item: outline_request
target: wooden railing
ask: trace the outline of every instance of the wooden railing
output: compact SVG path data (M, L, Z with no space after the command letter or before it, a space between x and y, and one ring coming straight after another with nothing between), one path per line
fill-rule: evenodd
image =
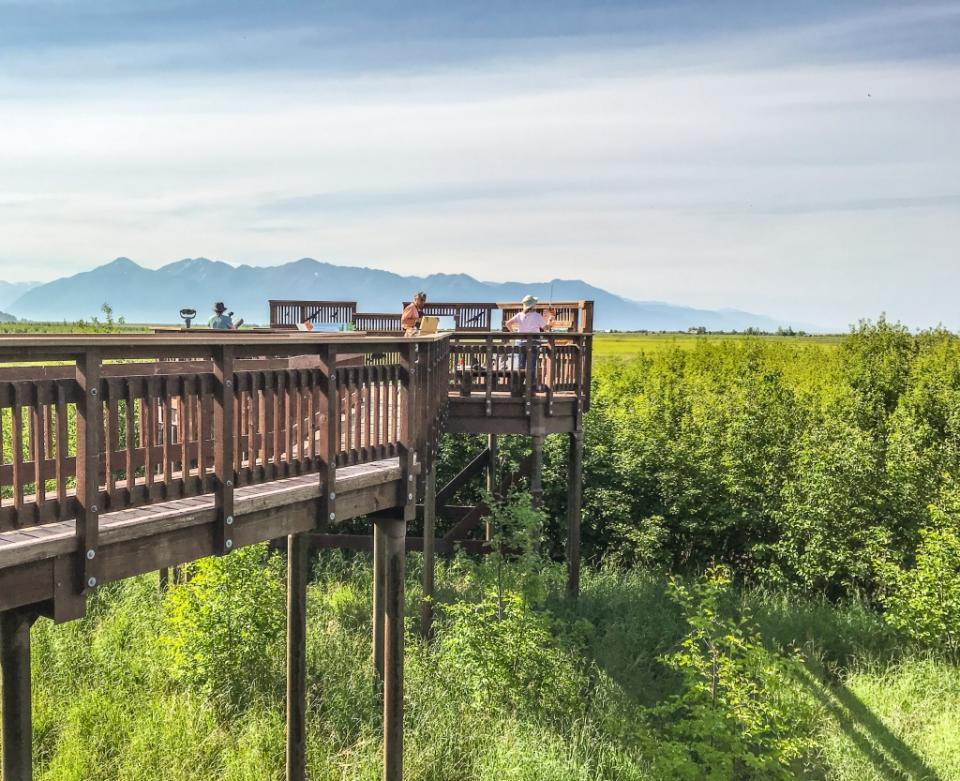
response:
M315 301L293 300L269 300L270 324L272 328L295 328L298 324L310 322L316 324L349 324L354 322L357 306L356 301Z
M377 334L389 334L401 331L401 310L410 303L405 301L396 312L357 312L357 302L310 301L284 301L270 300L270 328L290 329L301 323L345 324L352 323L356 330ZM496 303L428 302L421 311L426 315L452 318L454 332L481 334L497 329L505 330L505 322L521 311L521 304L516 302ZM538 311L552 310L554 314L553 322L567 331L577 333L591 333L593 329L593 301L540 302L535 306Z
M569 394L575 396L585 412L589 406L590 373L589 334L509 334L493 332L474 335L457 334L451 337L450 354L450 393L465 397L486 397L488 411L494 394L508 393L512 396L527 398L529 415L532 399L544 397L551 401L556 394Z
M203 494L215 494L220 520L218 535L225 552L232 547L230 529L234 487L316 472L325 486L332 487L337 467L399 456L404 476L428 469L436 453L447 396L448 337L398 338L342 338L302 334L221 336L197 336L5 337L0 343L0 424L0 533L75 519L85 585L95 584L98 522L101 513ZM335 516L335 497L329 495L324 512Z
M539 302L535 308L543 314L548 310L554 311L554 324L565 324L570 332L589 333L593 331L593 301L579 301ZM502 320L504 324L511 318L520 312L522 308L521 303L499 303L495 305L502 311Z
M492 303L428 302L421 308L424 315L453 318L454 330L460 332L489 332L492 328L493 312L497 309L497 305ZM403 308L411 302L404 301Z
M356 330L374 334L391 333L398 333L402 331L400 312L394 313L376 313L356 312L354 319Z

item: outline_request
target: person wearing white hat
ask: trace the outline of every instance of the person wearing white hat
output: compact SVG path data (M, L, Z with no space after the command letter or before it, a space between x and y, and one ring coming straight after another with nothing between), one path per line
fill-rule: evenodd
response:
M540 333L546 330L547 324L543 316L536 308L539 299L531 295L526 295L521 302L521 311L508 320L506 324L507 329L519 333Z
M547 323L543 316L536 308L538 299L532 295L526 295L521 302L521 311L515 315L506 322L506 328L511 331L524 334L543 333L547 328ZM536 390L536 372L539 359L539 345L534 347L530 381L534 384L534 390ZM525 369L527 362L527 351L523 348L525 341L517 341L516 344L519 349L519 369Z

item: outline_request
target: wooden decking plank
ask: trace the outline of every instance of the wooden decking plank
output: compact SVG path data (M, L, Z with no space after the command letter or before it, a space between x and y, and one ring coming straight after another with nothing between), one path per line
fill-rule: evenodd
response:
M108 545L161 534L172 530L213 521L215 513L213 494L207 494L105 513L100 520L100 545ZM4 533L0 538L0 568L24 564L76 551L75 525L73 521L61 521ZM236 515L252 513L319 498L322 488L316 472L244 487L236 490ZM341 468L337 473L336 491L344 493L364 491L400 478L401 474L398 458Z

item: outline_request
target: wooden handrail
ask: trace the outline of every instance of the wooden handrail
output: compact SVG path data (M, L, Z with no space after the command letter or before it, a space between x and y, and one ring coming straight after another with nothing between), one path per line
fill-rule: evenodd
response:
M479 334L455 334L451 337L449 382L451 393L470 398L476 393L485 395L487 416L492 415L492 398L494 393L506 393L524 400L526 410L531 412L534 399L547 398L548 414L552 414L552 401L557 393L572 395L585 410L590 369L589 354L591 334L562 333L525 334L492 332Z
M145 335L132 337L0 337L0 362L73 359L77 368L49 364L7 367L0 371L0 453L10 450L10 464L0 460L0 532L74 519L78 543L77 589L90 589L99 585L98 520L103 513L206 493L216 497L218 551L228 553L233 547L233 495L236 487L317 472L323 485L333 485L336 467L401 456L410 477L435 457L447 395L445 368L449 359L449 336L434 336L412 339L336 338L257 335L245 340L204 334L204 338ZM335 514L335 497L326 499L327 512ZM105 364L104 360L134 362Z

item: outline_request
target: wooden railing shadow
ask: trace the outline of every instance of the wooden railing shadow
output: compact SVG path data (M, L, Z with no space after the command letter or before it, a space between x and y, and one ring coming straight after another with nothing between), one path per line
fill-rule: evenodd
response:
M891 730L847 687L827 674L816 660L806 659L803 664L796 666L797 678L807 691L830 715L851 741L873 765L877 773L886 781L943 781L936 771L927 764L924 759Z

